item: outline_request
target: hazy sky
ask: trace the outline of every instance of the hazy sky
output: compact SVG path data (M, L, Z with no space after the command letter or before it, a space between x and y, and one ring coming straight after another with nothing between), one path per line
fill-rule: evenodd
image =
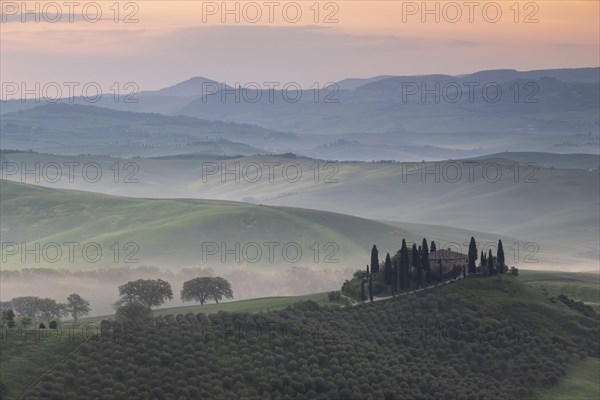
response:
M226 7L233 13L225 15L222 1L122 1L117 16L114 1L79 1L71 7L67 0L51 2L27 2L31 14L25 14L20 2L2 0L1 44L1 82L59 82L97 82L106 90L112 83L136 82L142 90L161 88L197 75L229 83L266 82L298 82L306 86L351 77L436 73L459 74L485 69L510 68L522 70L600 65L599 1L537 1L533 2L497 1L426 2L425 10L421 2L385 1L351 1L319 2L315 7L315 1L228 1Z

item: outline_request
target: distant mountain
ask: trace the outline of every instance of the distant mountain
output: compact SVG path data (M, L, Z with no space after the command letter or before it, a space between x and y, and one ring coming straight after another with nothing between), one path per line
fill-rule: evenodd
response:
M575 69L557 69L525 71L520 71L508 69L479 71L475 73L456 76L440 74L417 76L392 76L368 79L361 85L357 85L354 89L371 90L376 90L386 87L388 88L399 89L402 83L427 83L431 84L438 83L443 86L452 83L463 84L469 82L476 82L482 84L488 84L493 83L502 84L522 80L532 80L551 79L565 83L587 83L596 84L600 82L600 68L577 68Z
M598 115L600 82L564 82L554 77L529 78L525 75L517 79L507 81L491 72L478 77L455 77L447 75L431 75L420 77L394 77L379 79L359 86L352 90L325 88L316 93L311 89L293 95L300 100L288 101L284 92L276 91L272 102L266 93L250 92L247 97L261 99L257 101L224 101L218 93L205 99L196 99L180 109L177 114L239 122L248 122L279 131L288 131L300 134L364 134L413 133L423 134L489 133L502 134L516 132L546 135L550 132L575 134L580 133L598 135L600 128ZM572 142L566 136L554 144Z
M530 79L553 78L566 83L596 83L600 82L600 68L596 67L588 68L552 69L525 71L518 71L509 69L499 70L494 70L482 71L463 76L464 78L478 80L484 79L489 80L493 80L499 82L506 82L521 79Z
M340 90L354 90L359 87L366 84L377 81L392 77L393 76L387 75L383 75L385 76L380 76L368 78L350 78L339 81L337 85Z
M186 97L196 97L201 96L209 90L214 90L213 87L224 88L231 88L226 84L202 77L195 77L176 84L172 86L155 91L145 91L140 93L140 95L147 96L163 96Z
M218 121L213 121L184 116L169 116L152 113L135 113L91 106L59 104L40 106L26 111L4 114L0 123L0 134L3 149L31 149L36 151L65 154L105 154L125 156L139 155L152 156L192 153L200 153L230 155L266 153L266 150L239 143L240 139L247 142L253 141L274 142L287 135L252 125Z
M483 71L467 75L381 76L364 79L349 79L340 81L338 87L325 87L318 91L312 90L270 92L246 89L238 98L218 92L202 97L203 90L223 87L215 81L200 76L161 90L138 93L136 103L117 101L111 96L104 96L95 106L124 111L169 115L176 119L181 116L253 126L254 135L223 125L212 130L212 138L222 138L274 153L292 152L318 158L366 161L388 159L406 161L429 159L463 158L505 151L572 153L598 153L600 144L600 68L581 68L530 71L500 70ZM1 105L2 113L31 108L41 103L10 101ZM145 113L132 118L144 127L131 135L158 131L151 118L144 123ZM13 145L3 144L3 148L29 149L21 139L13 137ZM38 121L30 125L44 130L48 121ZM41 151L59 152L55 147L36 148ZM15 114L3 120L30 118ZM82 99L74 99L78 105L89 105ZM91 127L99 123L92 116ZM152 155L173 155L165 152ZM49 115L37 113L40 118ZM117 154L107 150L104 154Z

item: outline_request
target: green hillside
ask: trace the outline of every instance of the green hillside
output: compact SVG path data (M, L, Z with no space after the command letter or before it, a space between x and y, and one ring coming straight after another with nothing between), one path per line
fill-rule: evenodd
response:
M78 329L69 331L66 327L60 331L60 335L49 333L49 336L36 336L32 330L26 340L18 332L13 335L6 331L0 342L0 382L6 385L7 395L1 392L0 399L5 400L17 399L21 393L41 375L65 358L92 335L102 319L112 318L112 316L83 318L80 323L84 330ZM210 314L220 312L257 312L281 309L299 302L311 300L323 305L330 304L327 299L326 293L318 293L304 296L295 296L264 298L207 305L155 310L155 315L164 315L180 313L199 312Z
M137 259L139 264L176 267L202 264L212 266L217 270L238 264L246 264L274 271L286 265L320 266L324 268L355 266L375 241L383 247L395 248L403 237L410 238L410 233L381 223L360 218L327 212L277 207L267 207L240 203L194 200L156 200L118 197L82 192L58 190L4 181L1 187L2 238L4 243L17 243L19 248L10 250L5 247L5 269L19 269L27 266L74 267L96 267L104 265L126 264ZM68 242L80 243L80 248L73 250L74 259L68 261L69 249L61 244L63 257L59 258L51 243L63 244ZM20 243L26 243L31 249L39 242L41 259L35 263L35 254L22 262L25 246ZM90 255L84 254L83 247L91 243ZM102 253L97 262L89 261L97 258L97 247ZM119 254L112 248L118 242ZM48 254L44 254L44 246L49 246Z
M107 325L101 338L89 341L38 379L23 399L51 398L58 394L68 399L115 398L142 399L172 395L176 398L263 399L267 394L271 398L324 399L440 399L535 399L541 391L566 390L560 383L583 356L598 356L598 321L584 316L559 303L552 303L536 289L508 276L470 279L396 299L340 309L316 309L312 306L258 314L242 313L192 314L158 317L152 325L140 326L134 331L120 328L120 340L113 340L115 325ZM579 394L589 393L589 389L570 386L570 398L580 399ZM282 333L300 328L295 335ZM223 329L230 329L232 333L222 336ZM278 328L268 332L267 326ZM84 368L85 374L76 373Z
M521 270L520 275L521 280L531 285L541 288L551 295L556 296L563 294L572 299L583 302L592 306L598 310L600 309L600 276L598 272L588 273L564 273L557 271L543 271Z
M31 168L37 162L44 166L53 163L98 163L104 173L100 181L92 183L85 182L79 166L72 183L66 178L66 169L58 183L40 179L40 184L52 187L87 190L125 196L218 199L276 206L287 206L343 213L383 221L400 221L400 229L407 232L402 223L427 224L467 230L464 235L442 235L442 229L435 228L426 237L450 240L467 240L471 231L493 233L493 237L504 236L514 238L512 263L519 263L521 268L570 268L589 269L597 265L600 216L598 208L600 188L597 168L590 171L598 157L587 155L562 155L543 153L503 153L473 160L451 160L434 163L350 162L336 163L300 157L270 155L246 157L186 156L150 159L128 159L94 156L58 156L30 153L3 154L6 161ZM286 167L298 168L302 174L297 181L283 174ZM126 183L122 180L133 170L125 165L134 163L136 183ZM120 169L120 180L114 182L114 164ZM456 173L456 164L461 168L459 181L451 181ZM225 170L235 171L237 167L238 175L223 175ZM6 178L19 180L22 176L18 172ZM257 165L260 169L260 179L254 179ZM477 162L470 174L468 164L472 161ZM421 171L433 171L438 173L423 176ZM277 165L271 172L267 165ZM495 175L498 170L501 174L496 181ZM25 180L34 184L31 176Z
M558 387L544 390L538 397L539 400L594 400L600 397L600 359L596 358L588 358L573 364L567 372L567 376L561 381Z

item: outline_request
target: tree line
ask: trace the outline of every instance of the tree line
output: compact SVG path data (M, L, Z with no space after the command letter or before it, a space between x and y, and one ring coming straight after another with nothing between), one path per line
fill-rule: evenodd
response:
M407 296L401 301L387 301L372 305L332 309L317 306L296 307L257 314L242 312L224 312L208 315L200 313L158 316L135 330L118 332L120 340L114 340L114 329L120 329L120 325L106 322L98 337L83 344L61 362L38 379L21 395L23 400L53 399L104 400L190 399L249 400L276 399L313 400L406 400L469 399L520 400L533 399L542 390L556 384L566 373L570 364L585 355L597 357L599 353L597 321L548 302L536 319L526 317L522 308L511 305L546 299L537 292L515 282L494 282L482 279L480 288L489 289L490 295L467 300L459 292L430 290L419 296ZM557 320L564 321L558 341L554 330L536 330L537 326L551 326ZM510 294L497 291L499 287L510 290Z
M471 236L466 265L459 266L455 262L450 271L444 273L442 260L438 258L438 264L433 266L429 256L438 250L433 240L430 245L425 237L421 244L413 243L410 250L404 238L400 248L392 257L388 252L384 260L380 263L378 246L373 245L370 256L370 264L364 269L357 270L354 274L352 279L345 281L342 287L342 293L348 296L365 302L368 294L369 300L373 301L373 296L379 294L387 294L393 296L398 293L422 288L451 279L457 279L460 275L464 278L478 274L490 275L503 274L507 271L502 241L498 241L496 256L493 256L491 248L487 256L481 251L480 264L477 268L478 252L475 238ZM518 274L518 270L514 267L509 270L513 275Z
M54 299L31 296L21 296L0 304L2 325L11 328L16 327L16 319L18 315L22 327L26 328L34 323L39 323L39 328L45 328L47 323L52 328L56 328L58 321L63 317L71 317L75 322L81 317L89 314L91 310L89 301L83 298L76 292L67 297L66 303L59 303ZM144 318L151 315L151 309L162 305L166 302L173 299L173 293L171 284L161 279L139 279L134 281L130 281L118 287L120 297L114 304L117 318L135 319ZM233 299L233 292L230 284L226 279L219 277L197 277L184 282L180 295L183 302L191 301L203 304L212 300L218 303L223 299Z
M68 296L66 303L59 303L54 299L31 296L23 296L14 298L8 302L2 303L1 306L2 310L1 317L2 324L10 328L16 327L16 317L19 316L21 325L26 328L35 322L39 322L39 328L45 328L47 323L50 328L56 328L58 318L71 316L75 322L80 317L88 314L91 310L89 301L85 300L78 293L74 293Z
M134 322L147 320L152 317L151 308L163 305L164 303L173 299L173 292L170 284L162 279L150 280L139 279L119 286L119 292L120 298L114 305L116 312L116 319L121 320L126 320ZM208 301L213 300L217 303L223 299L233 299L233 292L230 283L225 279L221 277L198 277L184 282L183 287L180 294L181 300L185 302L190 301L197 302L203 305Z

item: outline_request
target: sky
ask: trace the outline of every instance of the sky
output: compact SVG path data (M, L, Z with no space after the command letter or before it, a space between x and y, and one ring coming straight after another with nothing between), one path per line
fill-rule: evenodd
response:
M344 79L382 75L414 75L436 73L456 75L482 70L507 68L521 70L600 66L600 1L429 1L259 1L114 1L1 1L0 20L0 79L3 84L2 98L6 97L5 82L14 82L34 90L36 81L43 87L56 82L66 91L65 82L95 83L108 92L115 82L121 91L129 81L141 90L160 89L197 75L232 84L236 83L295 82L305 87Z

